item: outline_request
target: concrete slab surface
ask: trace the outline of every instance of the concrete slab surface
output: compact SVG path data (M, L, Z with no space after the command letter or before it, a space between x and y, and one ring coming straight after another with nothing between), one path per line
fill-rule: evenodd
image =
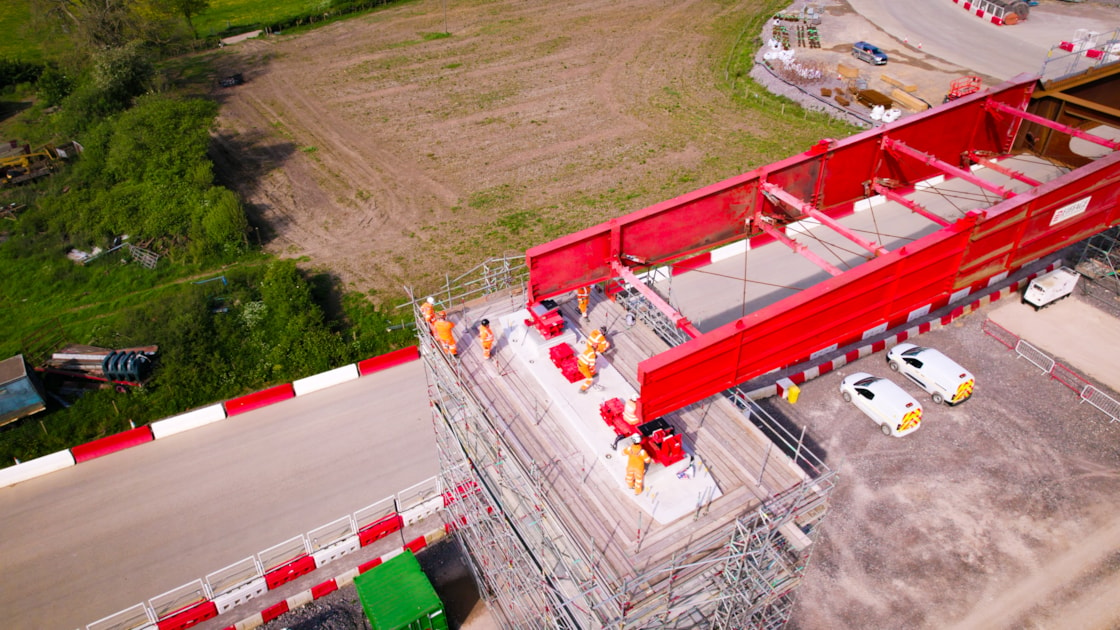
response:
M1058 301L1036 312L1032 306L1016 301L1005 304L993 310L989 316L991 320L1050 355L1054 359L1094 379L1116 392L1120 392L1120 320L1077 298L1076 291L1073 297Z

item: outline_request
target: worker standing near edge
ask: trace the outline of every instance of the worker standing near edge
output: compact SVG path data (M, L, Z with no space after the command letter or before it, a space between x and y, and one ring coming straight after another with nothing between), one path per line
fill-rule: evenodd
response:
M483 353L483 358L488 361L491 357L491 351L494 343L495 337L490 327L490 323L488 319L482 319L479 325L478 334Z
M623 455L627 457L626 483L628 487L634 490L635 495L640 495L643 489L643 485L646 466L651 462L651 458L641 446L641 436L638 434L634 434L631 439L632 443L623 450Z
M627 402L625 404L623 412L623 420L631 426L636 427L640 422L638 411L639 394L636 393L631 395Z
M453 333L454 323L447 320L445 311L438 311L435 315L435 320L433 326L434 333L438 340L444 352L452 356L457 356L457 346Z
M576 289L577 303L582 318L586 320L589 319L588 311L589 309L590 285L586 285Z
M435 313L434 304L434 298L430 296L420 305L420 311L422 316L427 323L430 331L434 332Z

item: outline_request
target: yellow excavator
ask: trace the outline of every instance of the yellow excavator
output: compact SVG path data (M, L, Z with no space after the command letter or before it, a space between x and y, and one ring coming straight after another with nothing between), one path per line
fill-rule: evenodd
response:
M32 180L44 176L53 172L56 163L59 158L58 154L52 146L48 145L35 152L4 157L0 158L0 186L13 185Z

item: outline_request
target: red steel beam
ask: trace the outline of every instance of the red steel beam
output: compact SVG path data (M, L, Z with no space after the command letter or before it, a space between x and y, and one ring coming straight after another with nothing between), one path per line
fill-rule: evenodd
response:
M1032 186L1039 186L1042 182L1033 179L1020 172L1005 167L986 157L981 155L974 151L969 151L969 158L973 161L983 165L985 167L1009 177L1028 184Z
M703 335L687 318L677 311L666 302L654 291L640 279L627 267L619 261L615 260L610 263L616 274L637 290L659 310L664 314L678 327L694 339Z
M786 236L783 232L760 217L756 216L752 224L788 247L834 276L842 275L843 271L827 262L813 252L805 245Z
M994 193L1006 199L1015 196L1016 193L975 176L972 172L952 165L931 155L917 150L895 139L885 136L881 140L884 149L902 154L927 164L979 187Z
M881 246L860 237L834 219L814 208L778 186L770 182L762 183L760 188L766 193L804 214L814 218L844 237L876 255L885 255L889 251Z
M997 111L1013 115L1048 128L1100 145L1113 150L1120 150L1120 141L1106 139L1028 112L1008 106L1004 103L988 99L984 106L990 111Z
M916 202L903 196L891 189L886 187L879 183L875 183L871 186L874 191L890 200L905 206L913 212L927 219L944 227L950 225L950 222L931 212Z

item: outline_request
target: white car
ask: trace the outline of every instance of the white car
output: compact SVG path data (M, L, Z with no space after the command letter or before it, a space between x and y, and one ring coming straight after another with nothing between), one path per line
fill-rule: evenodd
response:
M917 430L921 424L922 408L919 402L892 381L863 372L858 372L844 378L840 386L840 391L844 400L853 404L878 424L885 435L899 437Z
M975 384L975 379L970 372L936 349L924 347L909 343L895 345L887 354L886 359L891 369L902 374L929 393L936 404L947 403L955 406L971 397Z

